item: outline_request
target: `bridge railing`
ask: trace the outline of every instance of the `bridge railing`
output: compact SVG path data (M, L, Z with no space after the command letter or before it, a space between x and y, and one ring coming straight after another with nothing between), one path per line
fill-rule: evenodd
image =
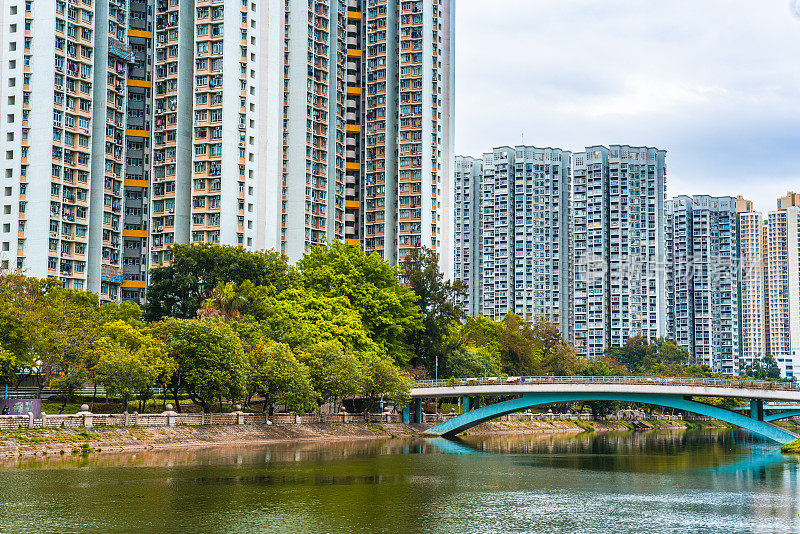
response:
M440 380L418 380L411 383L411 388L424 388L462 386L495 385L538 384L621 384L654 385L708 387L717 387L749 389L800 391L800 382L779 382L752 380L691 378L679 377L615 376L511 376L513 377L463 378Z

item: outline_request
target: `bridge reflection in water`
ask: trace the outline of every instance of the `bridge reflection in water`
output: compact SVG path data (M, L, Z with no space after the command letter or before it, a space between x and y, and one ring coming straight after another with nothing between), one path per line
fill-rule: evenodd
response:
M452 436L497 417L538 406L566 402L589 401L614 401L633 402L674 408L728 422L769 440L786 444L797 439L797 435L772 423L776 416L764 416L764 401L769 400L794 403L800 402L800 385L793 383L733 380L641 377L511 377L503 378L415 382L411 388L412 403L404 412L405 419L409 421L413 412L415 422L422 422L422 399L461 398L463 414L438 424L425 432L430 435ZM750 399L750 414L740 413L695 401L692 397L732 397ZM480 407L487 397L500 397L510 399Z

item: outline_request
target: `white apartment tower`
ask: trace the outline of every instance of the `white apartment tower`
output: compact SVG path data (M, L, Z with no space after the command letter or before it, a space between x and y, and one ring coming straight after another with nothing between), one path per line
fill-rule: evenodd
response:
M768 341L767 346L768 353L776 359L784 375L793 376L793 359L796 359L800 350L800 196L791 192L777 201L777 210L768 214L767 233L767 265L766 284Z
M630 337L637 334L651 340L666 334L666 313L664 263L665 238L664 233L664 211L666 180L665 151L654 148L613 145L591 147L573 156L572 212L573 282L573 342L579 354L585 357L598 357L609 347L622 345Z
M265 152L266 138L265 126L256 120L261 104L258 97L268 74L261 66L262 38L266 39L263 18L267 6L243 0L156 0L155 114L153 138L152 262L155 267L171 260L170 243L215 243L256 248L259 180L256 175Z
M737 200L732 197L711 197L704 194L692 197L680 196L668 201L665 208L667 336L688 349L694 363L709 365L716 373L737 374L740 359L739 268L737 209Z
M737 199L740 269L741 358L740 371L767 353L766 304L765 280L766 274L766 232L764 219L762 214L753 210L752 202L744 200L740 195Z
M455 237L453 252L454 256L453 261L454 279L463 281L467 286L467 297L463 304L464 313L468 316L473 317L480 315L481 263L481 252L480 231L481 219L480 188L483 165L482 160L470 157L456 156L454 163L454 193L453 204Z
M128 106L127 83L130 69L139 58L128 44L128 21L133 8L117 0L35 2L10 0L3 3L2 122L0 135L4 141L3 175L2 246L0 261L3 269L20 269L33 276L58 278L67 288L95 290L103 302L122 298L124 229L142 222L127 217L126 212L142 216L140 199L126 200L125 170L127 158ZM141 276L141 241L137 250L131 276ZM131 158L144 160L144 151L138 145L131 147ZM128 297L140 300L142 295L137 291ZM137 181L139 194L144 182Z
M453 223L450 202L452 191L450 160L452 147L453 91L453 53L454 11L449 0L370 0L366 6L365 124L364 221L364 249L369 253L375 251L392 264L400 263L411 248L425 246L439 252L441 268L447 277L452 276L452 257Z
M565 336L569 336L569 261L570 153L559 149L518 146L514 148L502 147L484 155L484 169L481 191L482 270L483 278L481 314L498 319L510 311L530 321L545 320L558 324Z

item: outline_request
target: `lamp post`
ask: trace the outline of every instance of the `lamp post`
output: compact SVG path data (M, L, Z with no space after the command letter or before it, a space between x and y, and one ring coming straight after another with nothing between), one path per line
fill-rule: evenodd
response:
M488 376L488 352L490 344L488 341L485 345L484 358L484 381L486 381Z

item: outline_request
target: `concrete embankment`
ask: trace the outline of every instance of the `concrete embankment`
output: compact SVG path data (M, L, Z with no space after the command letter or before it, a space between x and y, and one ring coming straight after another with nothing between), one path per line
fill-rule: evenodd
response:
M228 425L160 427L113 427L25 429L0 431L0 457L71 454L187 448L226 445L247 445L317 441L376 439L419 436L432 424L416 425L381 423L352 423L299 424L289 425ZM633 429L629 423L558 420L548 421L497 421L484 423L464 434L520 434L575 433L590 431L623 431ZM682 422L649 421L648 425L654 429L687 428ZM714 421L707 421L702 426L725 426Z

